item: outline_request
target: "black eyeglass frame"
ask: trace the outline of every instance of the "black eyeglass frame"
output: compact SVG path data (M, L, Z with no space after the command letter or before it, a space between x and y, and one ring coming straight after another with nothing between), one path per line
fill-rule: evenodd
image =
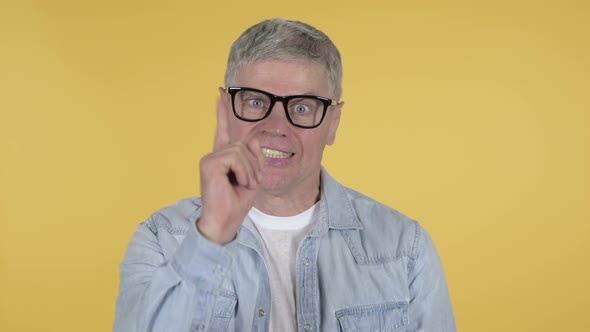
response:
M318 127L323 121L329 106L333 106L339 104L335 100L319 96L311 95L301 95L277 96L265 91L253 88L243 87L228 87L224 90L230 94L232 105L232 110L235 116L242 121L251 122L257 122L263 120L269 116L277 100L283 104L285 113L289 123L296 127L310 129ZM302 97L316 99L324 105L323 112L319 122L317 124L309 126L301 125L294 123L291 118L288 111L288 103L291 99L300 98L304 98ZM264 116L259 119L250 119L244 118L237 114L235 106L235 95L240 91L250 91L265 94L270 100L270 104Z

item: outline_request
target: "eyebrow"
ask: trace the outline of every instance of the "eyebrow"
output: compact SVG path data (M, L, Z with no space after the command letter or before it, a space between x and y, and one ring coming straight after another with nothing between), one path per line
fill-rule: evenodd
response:
M312 91L306 91L302 93L296 93L285 95L286 96L301 96L305 95L310 96L321 96L321 94L316 93ZM270 92L268 92L274 95L277 95Z
M300 95L308 95L317 96L321 96L323 95L312 91L307 91L302 94Z

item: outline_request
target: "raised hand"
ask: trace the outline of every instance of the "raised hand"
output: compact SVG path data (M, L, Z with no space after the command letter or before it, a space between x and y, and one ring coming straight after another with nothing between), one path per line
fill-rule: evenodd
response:
M235 237L239 228L248 212L253 205L260 184L262 180L262 170L264 163L264 157L261 152L258 142L254 138L247 141L230 142L228 123L229 113L225 102L222 98L217 105L217 125L213 152L203 157L200 162L201 193L203 205L203 210L200 218L197 223L197 227L200 233L208 239L221 245L231 242Z

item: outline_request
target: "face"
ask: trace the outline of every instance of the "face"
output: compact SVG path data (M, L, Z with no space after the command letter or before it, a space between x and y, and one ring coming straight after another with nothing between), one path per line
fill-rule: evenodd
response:
M271 114L263 120L256 122L241 121L233 115L230 96L223 91L222 98L226 105L230 142L242 141L254 151L256 146L260 147L257 152L265 155L265 165L263 171L262 190L272 194L285 195L296 195L315 190L316 194L320 181L320 168L323 152L326 145L331 145L334 141L339 122L342 103L329 107L321 125L312 129L299 128L290 124L286 116L283 104L277 102L273 107ZM330 98L328 81L325 66L316 63L302 62L287 62L286 61L263 61L242 67L238 72L232 85L238 87L248 87L263 90L276 95L283 96L304 94L321 96Z

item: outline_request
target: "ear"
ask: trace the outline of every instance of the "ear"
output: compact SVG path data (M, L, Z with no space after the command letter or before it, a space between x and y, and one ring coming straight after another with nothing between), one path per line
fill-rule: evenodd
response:
M335 105L334 105L332 110L328 111L331 112L329 120L329 130L326 144L328 145L332 145L335 141L336 133L339 125L341 113L341 110L344 105L343 101Z
M218 93L219 91L221 101L223 101L225 105L225 109L227 110L231 109L231 97L227 91L222 87L218 87Z

